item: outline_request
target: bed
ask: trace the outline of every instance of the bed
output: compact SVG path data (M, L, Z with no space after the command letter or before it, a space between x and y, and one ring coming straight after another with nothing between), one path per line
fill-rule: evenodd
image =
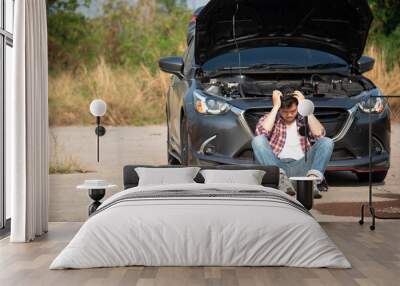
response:
M203 170L208 169L241 170L260 170L265 171L260 184L216 183L204 182L203 176L199 172L191 183L143 185L138 184L137 167L152 167L151 166L125 166L124 171L124 190L108 198L84 224L72 240L52 262L49 269L112 267L138 265L151 266L273 266L351 268L350 263L309 212L298 201L277 189L279 182L279 168L263 166L237 166L199 167ZM172 166L161 166L166 169Z

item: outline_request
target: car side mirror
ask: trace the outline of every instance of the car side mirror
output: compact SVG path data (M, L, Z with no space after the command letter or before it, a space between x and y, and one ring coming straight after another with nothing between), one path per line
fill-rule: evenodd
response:
M162 71L178 76L181 80L184 76L183 75L183 70L184 62L182 57L178 57L172 56L174 57L164 57L159 60L159 66Z
M369 71L373 69L375 63L375 59L367 56L362 56L359 60L358 62L359 70L360 73L364 73Z

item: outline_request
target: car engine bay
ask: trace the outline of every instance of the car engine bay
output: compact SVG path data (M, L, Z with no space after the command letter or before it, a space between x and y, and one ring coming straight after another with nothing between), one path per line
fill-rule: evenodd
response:
M209 94L223 97L227 99L266 97L271 97L273 90L279 90L283 87L290 87L296 90L300 90L305 96L324 97L348 97L355 96L366 90L374 88L373 84L364 78L356 75L352 76L346 76L321 74L301 75L290 75L286 74L283 76L275 75L268 78L257 76L229 76L214 78L202 78L201 85L203 90Z

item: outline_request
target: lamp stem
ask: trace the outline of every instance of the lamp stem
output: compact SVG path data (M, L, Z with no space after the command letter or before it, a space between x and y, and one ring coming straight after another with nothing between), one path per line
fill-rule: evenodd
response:
M99 162L99 147L100 149L99 142L99 132L97 132L97 162ZM98 115L96 118L97 127L99 130L100 122L100 118Z
M368 134L369 146L369 150L368 148L369 156L369 203L368 203L371 208L372 204L372 131L371 112L371 96L369 96L368 101L369 108L368 119L369 121L368 126L368 130L369 136Z
M308 124L308 116L305 116L305 135L304 133L305 137L305 162L307 162L307 150L308 134L307 126Z

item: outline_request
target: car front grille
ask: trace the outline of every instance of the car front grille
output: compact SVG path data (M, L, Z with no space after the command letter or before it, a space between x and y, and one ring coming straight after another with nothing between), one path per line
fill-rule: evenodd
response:
M314 113L314 114L323 125L326 130L326 136L332 138L336 136L340 131L343 127L349 115L348 111L346 109L336 108L330 108L316 107ZM244 112L244 117L250 129L255 133L255 128L257 123L261 117L271 110L271 108L264 108L262 109L250 109Z

